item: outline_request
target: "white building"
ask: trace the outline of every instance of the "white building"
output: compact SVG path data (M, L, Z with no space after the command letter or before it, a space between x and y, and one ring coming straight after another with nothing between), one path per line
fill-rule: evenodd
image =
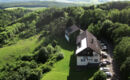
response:
M65 37L67 41L72 43L76 43L76 39L78 35L79 35L82 30L77 26L75 24L69 27L65 30Z
M100 53L101 51L98 40L97 41L96 37L89 32L87 31L85 31L79 35L78 36L76 41L77 47L76 51L75 52L77 59L77 66L86 66L90 64L94 65L98 65L100 62Z

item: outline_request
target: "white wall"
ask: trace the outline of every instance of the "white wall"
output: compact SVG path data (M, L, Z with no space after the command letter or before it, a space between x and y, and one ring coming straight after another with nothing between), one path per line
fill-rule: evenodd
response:
M79 66L83 65L81 66L86 65L88 64L87 59L87 57L81 56L77 56L77 65ZM85 59L85 61L80 61L84 59Z
M99 63L100 61L100 55L98 53L94 52L93 53L94 55L90 57L91 56L77 56L77 65L80 66L87 65L89 63ZM83 59L85 59L85 61L80 61ZM95 62L95 60L96 60L96 61Z
M91 63L99 63L100 61L100 55L98 53L94 52L93 51L93 56L89 57L91 56L86 57L88 58L88 62ZM95 61L96 59L97 61L98 62Z
M65 37L68 42L69 42L69 38L65 33Z

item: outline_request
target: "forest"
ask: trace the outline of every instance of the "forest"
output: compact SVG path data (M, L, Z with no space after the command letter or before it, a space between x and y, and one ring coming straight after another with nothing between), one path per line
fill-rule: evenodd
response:
M118 2L108 3L97 5L87 6L89 7L82 6L76 7L54 8L48 8L43 10L33 11L25 9L20 8L12 10L10 10L0 9L0 54L5 55L6 58L8 56L4 54L1 52L5 53L4 48L6 51L11 50L7 48L14 45L14 49L18 49L23 50L20 48L23 48L25 51L22 51L12 52L12 54L19 53L25 53L26 54L16 56L14 55L10 55L11 59L14 58L14 60L10 62L9 61L1 62L7 59L2 60L0 59L1 64L0 65L0 80L39 80L43 79L44 80L44 74L45 74L53 69L54 64L60 61L65 58L65 54L61 48L60 43L63 39L65 29L73 24L75 24L80 25L83 30L87 30L86 29L92 33L99 39L103 38L111 42L114 47L113 52L114 57L113 57L120 69L120 72L121 80L130 80L130 3L129 1L127 2ZM28 48L20 47L21 46L26 44L21 43L19 47L18 45L17 47L17 43L22 40L27 40L25 39L33 41L35 38L38 43L34 45L30 43L27 43L33 48ZM72 50L74 47L70 46L70 50L73 47Z

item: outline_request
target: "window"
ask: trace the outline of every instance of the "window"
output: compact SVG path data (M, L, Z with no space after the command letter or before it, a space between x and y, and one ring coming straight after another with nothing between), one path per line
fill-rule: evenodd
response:
M85 62L85 58L83 57L81 60L81 62Z
M98 56L98 54L95 54L95 56Z
M98 59L94 59L94 62L98 62Z
M92 59L88 59L88 61L92 61Z

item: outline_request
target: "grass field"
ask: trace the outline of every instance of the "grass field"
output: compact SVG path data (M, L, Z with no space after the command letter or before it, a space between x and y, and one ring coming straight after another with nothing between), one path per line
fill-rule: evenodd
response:
M0 48L0 65L2 65L8 62L8 63L11 62L15 61L16 57L20 56L21 55L27 54L31 54L33 50L34 50L37 45L36 41L37 41L36 35L35 37L32 37L28 39L18 41L16 44L2 48Z
M65 41L65 39L60 40L58 41L63 53L64 53L64 59L54 64L54 69L53 67L52 71L49 72L44 75L43 76L42 80L90 80L88 79L92 78L93 74L97 71L97 69L93 69L95 68L80 71L76 71L76 59L74 55L74 48Z

